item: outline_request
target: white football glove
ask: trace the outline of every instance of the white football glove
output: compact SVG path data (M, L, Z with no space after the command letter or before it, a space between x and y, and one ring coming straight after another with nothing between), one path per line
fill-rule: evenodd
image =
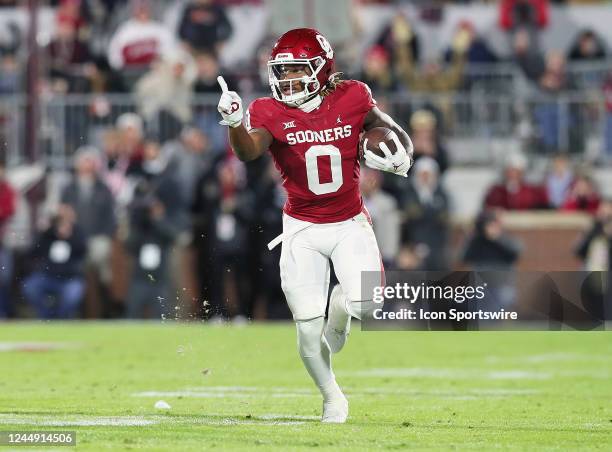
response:
M227 84L222 76L218 76L217 80L222 90L222 94L218 104L218 109L223 119L219 124L229 126L233 128L237 127L242 123L243 113L242 101L239 95L234 91L229 91Z
M363 141L364 154L366 166L377 170L390 172L407 178L407 173L412 165L412 160L411 156L413 148L412 143L409 138L409 149L405 149L398 137L396 133L392 130L391 138L396 146L396 152L392 154L386 143L382 142L378 145L385 155L385 157L381 157L375 154L371 151L367 149L367 138Z

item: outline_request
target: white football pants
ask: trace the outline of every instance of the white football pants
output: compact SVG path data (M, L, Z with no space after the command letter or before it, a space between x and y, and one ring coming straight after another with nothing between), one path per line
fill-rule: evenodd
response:
M362 300L362 281L361 272L366 271L379 272L381 276L378 280L383 281L383 271L381 257L373 230L369 220L369 215L365 211L348 220L335 223L318 224L305 222L283 214L283 239L280 263L280 272L282 288L295 321L302 321L324 316L326 307L330 277L330 259L333 264L336 275L343 291L349 302Z

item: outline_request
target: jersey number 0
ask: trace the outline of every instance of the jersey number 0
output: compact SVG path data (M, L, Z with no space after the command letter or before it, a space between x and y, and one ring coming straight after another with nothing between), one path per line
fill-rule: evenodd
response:
M340 150L336 147L332 145L314 145L309 148L305 155L306 168L307 174L308 188L314 193L318 195L326 194L335 192L339 189L343 182L342 167L342 162ZM323 183L320 182L318 163L318 156L329 156L331 168L331 181Z

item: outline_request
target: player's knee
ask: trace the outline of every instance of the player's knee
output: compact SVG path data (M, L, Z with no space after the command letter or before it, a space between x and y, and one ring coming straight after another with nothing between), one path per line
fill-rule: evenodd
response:
M281 285L289 308L296 322L322 317L325 315L326 299L324 296L316 296L314 295L318 288L314 285L308 286L297 286L290 283L286 283Z
M322 343L321 339L324 323L324 317L318 317L313 319L296 321L297 332L298 350L301 357L306 358L316 356L321 353L321 349Z

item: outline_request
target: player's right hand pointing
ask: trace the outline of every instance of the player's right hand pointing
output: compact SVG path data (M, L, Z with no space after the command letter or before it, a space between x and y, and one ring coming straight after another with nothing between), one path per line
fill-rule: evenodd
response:
M222 76L218 76L217 80L222 90L222 94L218 104L218 109L223 119L220 123L222 125L227 125L234 128L239 126L242 122L243 116L243 112L242 101L240 97L236 92L228 90L227 84Z

